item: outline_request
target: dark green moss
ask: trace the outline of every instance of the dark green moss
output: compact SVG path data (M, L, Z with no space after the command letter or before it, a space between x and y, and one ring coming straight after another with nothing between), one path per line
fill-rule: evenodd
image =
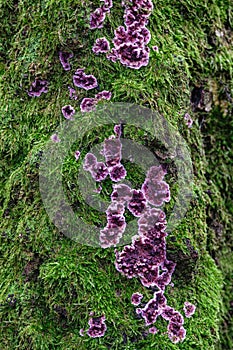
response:
M0 8L0 125L1 129L0 140L1 153L0 170L0 214L1 218L0 241L0 349L65 349L131 349L190 349L204 350L233 348L232 297L233 258L232 253L232 155L233 127L231 118L233 95L232 74L233 60L232 51L233 39L231 14L232 6L230 0L190 1L157 1L149 25L152 36L150 46L158 45L159 53L151 51L150 64L137 71L110 62L103 56L95 56L90 50L96 38L104 36L111 40L115 26L122 24L122 9L119 1L112 10L103 29L90 32L88 24L89 13L99 6L99 1L36 1L1 1ZM168 286L166 293L169 304L182 311L184 301L189 300L198 306L194 317L184 320L188 335L183 343L174 346L167 338L165 321L158 320L159 334L146 336L142 320L137 319L130 301L131 294L136 291L143 293L147 301L153 294L136 280L128 280L117 272L114 266L114 249L104 250L83 246L62 235L50 221L41 201L38 182L39 166L43 148L51 134L63 119L60 108L69 102L68 87L72 81L72 74L77 67L83 67L97 77L101 89L113 91L112 102L132 102L150 108L162 114L184 138L190 148L194 171L194 191L192 200L185 217L168 237L170 256L177 261L177 271L173 279L174 287ZM71 156L80 144L84 155L94 145L112 133L109 126L102 130L92 130L90 125L90 133L73 145L69 156L64 163L63 172L67 194L74 209L85 215L87 221L102 225L104 220L98 212L89 208L79 194L77 186L78 163ZM159 142L135 127L125 126L124 137L131 138L149 148L168 169L167 180L172 188L172 199L166 209L169 216L177 191L175 165L166 156L166 149ZM93 339L79 336L79 328L87 328L90 310L106 314L108 329L104 338ZM36 77L49 80L49 92L37 98L29 98L27 90ZM68 49L74 52L71 72L64 72L58 58L59 49ZM125 162L130 180L138 187L144 177L136 165L131 166ZM81 98L94 96L95 92L78 89L78 100L73 104L78 109ZM185 112L189 112L195 122L189 130L182 119ZM102 197L107 199L110 192L110 184L106 181ZM198 89L204 92L200 95L196 94Z

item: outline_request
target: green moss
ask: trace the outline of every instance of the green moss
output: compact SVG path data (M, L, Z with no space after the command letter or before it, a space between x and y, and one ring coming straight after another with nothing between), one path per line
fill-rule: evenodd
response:
M137 71L110 62L103 56L95 56L90 49L97 37L106 36L110 41L116 26L122 24L122 9L119 1L114 7L103 28L95 31L89 31L88 20L90 12L100 5L98 1L36 1L2 1L0 5L0 116L0 146L2 151L0 166L0 214L1 218L0 241L0 337L1 349L125 349L196 349L200 350L221 349L232 349L233 326L232 321L232 212L232 119L232 47L233 41L231 12L232 4L227 0L196 1L157 1L149 25L152 36L150 46L156 45L160 48L158 53L152 51L149 65ZM189 300L198 306L194 317L184 320L188 335L183 343L175 345L170 342L166 334L166 322L158 320L159 334L143 336L145 329L142 320L137 319L130 301L131 294L136 291L142 292L146 301L153 295L136 280L128 280L117 272L114 266L114 249L96 249L78 244L63 236L49 220L40 197L38 178L40 154L54 129L64 120L60 108L69 102L68 86L72 81L72 74L77 67L86 67L86 72L96 75L101 89L112 90L112 102L132 102L150 108L162 114L184 138L190 148L194 171L194 192L187 214L168 238L168 250L178 259L177 272L173 277L174 287L168 286L166 293L169 304L182 311L184 301ZM73 151L80 146L84 155L94 145L112 133L109 126L102 130L92 130L73 145L63 167L64 182L69 199L76 211L84 214L88 222L103 223L104 218L96 211L90 209L72 186L78 181L77 174L80 164L74 161ZM160 143L149 136L142 130L130 126L125 128L125 137L131 138L147 147L168 165L170 171L167 176L172 190L172 199L166 209L169 216L177 192L176 175L173 164L161 157L166 151ZM105 313L108 330L104 338L94 339L79 336L80 328L87 328L90 310L98 314ZM27 90L36 77L49 80L49 92L37 98L29 98ZM193 86L203 86L208 101L202 101L198 108L191 108L190 97ZM60 48L73 50L72 71L64 72L58 58ZM143 176L137 166L131 166L125 162L131 182L138 186L142 180ZM81 98L94 96L95 92L78 89L78 101L71 101L78 111ZM194 120L193 127L188 130L183 120L184 112L189 112ZM103 198L108 199L110 186L106 181ZM204 107L209 100L212 108L207 112ZM197 252L198 258L193 257L189 245Z

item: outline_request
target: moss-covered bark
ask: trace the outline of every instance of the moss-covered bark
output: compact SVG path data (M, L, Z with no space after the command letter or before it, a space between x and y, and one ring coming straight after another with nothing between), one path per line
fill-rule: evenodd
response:
M116 26L123 24L121 3L117 0L103 28L92 32L89 28L89 14L99 5L98 1L30 1L0 1L0 122L1 126L0 195L1 218L0 241L0 339L1 349L152 349L198 349L202 350L219 349L233 349L233 327L232 320L233 296L232 279L233 274L232 239L232 158L233 124L232 120L233 88L232 82L233 58L232 5L230 0L191 1L159 0L155 2L149 25L152 37L150 46L157 45L160 52L151 52L149 65L137 71L110 62L103 56L97 56L90 50L96 38L104 36L111 39ZM113 91L112 101L136 103L159 112L179 131L189 145L194 169L194 194L186 216L168 238L168 253L177 263L177 270L173 277L174 287L167 288L166 294L169 304L182 311L184 301L188 300L197 305L197 311L193 317L185 321L187 336L184 342L177 345L172 344L166 334L166 323L158 321L159 334L145 336L143 321L136 318L130 301L131 293L141 291L149 301L151 290L145 290L137 280L128 280L115 271L113 250L96 249L80 245L63 236L49 220L40 197L38 181L39 164L42 150L53 131L63 119L60 108L69 102L68 86L72 81L72 75L78 67L86 67L87 72L95 75L100 83L100 89ZM94 339L79 336L79 328L87 328L89 313L92 309L98 314L105 313L108 330L104 338ZM77 178L77 167L71 153L64 167L64 178L73 208L84 212L86 208L73 189ZM37 98L28 97L27 90L36 77L49 80L49 92ZM159 156L163 150L157 143L147 139L141 131L128 128L128 136L140 140ZM58 53L61 48L73 51L72 71L65 73L58 59ZM83 151L96 142L96 134L92 131L83 141ZM93 97L94 93L78 89L78 100L74 102L77 110L82 97ZM183 117L187 111L195 122L189 130L185 124ZM87 219L98 223L102 220L90 209L87 213ZM132 173L132 180L137 181Z

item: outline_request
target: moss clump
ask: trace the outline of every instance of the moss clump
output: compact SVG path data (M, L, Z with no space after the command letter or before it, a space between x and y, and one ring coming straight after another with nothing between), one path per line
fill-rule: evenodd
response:
M89 13L99 6L99 2L43 1L2 1L0 5L0 101L1 128L0 197L1 210L0 247L1 260L0 275L0 337L1 349L128 349L176 349L177 345L172 344L163 333L166 329L166 324L160 320L156 326L162 331L155 335L146 335L142 320L136 319L130 299L133 292L140 291L148 301L152 292L144 289L137 280L128 280L115 271L113 250L94 249L74 242L63 236L49 220L40 197L38 181L39 165L44 146L51 134L63 119L60 108L69 102L68 86L71 82L74 69L86 66L87 72L97 77L101 90L111 90L113 102L129 102L148 107L161 113L180 133L189 145L194 169L194 195L186 216L168 238L168 246L179 261L188 263L188 269L173 276L174 286L167 289L168 303L181 312L185 299L197 305L197 311L193 317L185 321L187 336L184 342L179 345L179 349L192 350L233 349L232 298L232 194L230 190L232 182L232 97L233 38L231 16L232 5L230 1L213 0L201 2L197 0L183 1L157 1L149 25L152 36L150 46L158 45L159 52L151 52L149 65L137 71L110 62L102 55L97 56L90 50L97 37L105 37L111 40L115 27L123 23L120 2L115 5L101 30L89 31ZM108 329L104 338L94 339L79 336L79 328L86 328L91 309L100 314L104 312ZM163 160L164 150L157 140L152 140L140 130L129 128L126 132L128 136L148 147ZM30 98L26 92L34 78L49 80L49 91L38 98ZM60 63L58 53L61 48L74 52L71 71L65 73ZM64 166L64 181L67 185L68 190L73 181L72 175L77 169L75 162L68 160ZM82 149L86 152L91 145L95 144L98 133L93 129L83 140ZM94 97L95 92L87 92L80 89L74 107L78 108L83 97ZM96 212L87 207L86 219L91 222L102 222ZM193 127L188 130L183 120L184 112L189 112L194 120ZM189 262L190 251L187 242L199 256ZM175 192L175 175L170 164L170 177ZM189 99L199 87L204 92L200 95ZM83 199L78 197L78 205L86 209ZM140 181L133 172L132 183ZM107 183L104 195L108 195ZM74 206L76 198L71 196Z

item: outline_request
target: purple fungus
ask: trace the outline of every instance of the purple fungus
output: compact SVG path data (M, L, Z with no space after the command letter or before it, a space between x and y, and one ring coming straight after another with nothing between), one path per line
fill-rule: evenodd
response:
M150 167L150 168L147 173L147 177L150 181L154 182L158 182L162 181L164 177L166 174L167 173L163 170L162 166L154 166Z
M125 178L127 174L126 170L123 165L119 163L109 169L109 174L112 181L117 182L118 182Z
M158 52L159 52L159 50L158 46L153 46L152 49L153 51Z
M97 103L96 99L92 98L84 98L81 102L80 106L81 112L90 112L95 110L96 109L96 105Z
M148 24L148 19L149 15L140 13L129 8L130 9L126 9L124 16L124 22L127 27L129 27L135 24L139 27L142 27Z
M161 290L165 290L165 286L166 286L171 282L171 278L173 273L175 269L176 264L174 262L164 259L164 260L161 265L161 267L164 272L162 272L159 276L157 280L157 287L161 289Z
M175 309L169 306L167 306L163 309L163 313L162 311L161 315L165 320L170 321L171 317L174 315L175 311Z
M106 53L110 50L110 46L108 40L104 37L96 39L96 41L93 47L92 46L92 51L96 54L102 53Z
M152 166L147 173L147 176L141 188L143 193L144 193L145 197L149 203L155 206L160 206L165 202L169 202L170 200L170 193L169 186L166 182L162 180L166 172L164 172L161 166Z
M122 133L122 125L120 124L118 124L114 126L114 132L116 136L116 138L120 138L120 137Z
M152 240L163 237L167 236L164 232L164 231L166 227L166 218L165 214L161 209L153 208L145 211L138 221L138 225L139 229L138 232L140 236L144 236L149 238Z
M69 86L68 87L69 91L69 95L70 99L78 100L77 99L78 97L76 93L76 90Z
M151 39L151 35L149 30L145 27L142 27L139 31L139 33L142 37L145 45L149 43Z
M120 25L114 32L115 35L113 41L114 47L111 51L107 56L108 59L114 62L120 60L121 64L134 69L138 69L144 66L148 65L149 59L149 55L150 49L146 46L149 42L151 38L149 30L145 27L148 23L148 19L153 8L153 2L145 0L143 1L131 1L127 4L124 0L121 5L125 7L124 19L124 23L126 27Z
M98 86L97 79L92 75L86 75L84 71L85 70L81 68L77 70L76 71L73 77L73 82L75 86L88 90L95 88Z
M43 93L47 93L48 91L48 86L47 88L48 82L45 80L36 79L31 85L28 91L28 95L32 97L38 97Z
M117 228L111 228L105 227L104 229L100 231L99 241L102 248L108 248L114 246L116 246L119 242L122 236L123 230L121 230Z
M94 180L98 182L102 181L106 178L108 174L108 170L106 166L103 162L96 162L92 168L91 169L91 174Z
M129 210L133 215L137 217L141 216L146 207L146 200L144 196L142 191L133 189L132 192L132 197L130 201L128 202L128 206L127 206Z
M184 118L185 121L187 126L188 126L188 128L192 127L193 121L189 114L187 113L185 113Z
M69 52L65 52L61 51L59 53L59 58L62 65L64 69L65 70L67 71L71 69L70 62L69 64L69 59L73 57L73 53Z
M131 30L131 27L126 30L125 31L124 27L119 27L115 32L115 36L113 40L114 45L117 50L124 44L126 43L130 43L134 45L139 47L143 45L144 43L144 39L143 35L141 35L137 28L132 28Z
M121 159L121 153L122 145L119 139L117 138L109 138L104 141L104 146L103 151L105 158L106 164L108 167L112 167L119 163Z
M170 340L175 344L179 342L184 340L186 336L186 331L182 325L172 322L170 322L167 328L168 330L168 335Z
M96 165L97 161L97 159L94 154L90 153L87 153L84 159L83 169L88 171L92 170L95 165Z
M163 251L161 251L161 247L156 247L147 239L141 237L136 240L130 245L125 246L121 252L115 251L116 258L115 265L117 270L129 278L135 277L139 277L143 285L150 286L157 286L158 271L156 267L160 265L163 262L165 253L165 246Z
M132 199L132 194L131 189L130 187L124 184L120 184L118 185L113 185L113 191L111 195L111 200L123 203L130 201L131 197Z
M118 215L116 216L123 215L125 208L124 210L124 205L121 203L116 202L112 202L109 206L107 210L106 209L107 218L108 218L113 215Z
M135 293L133 293L131 297L131 303L136 306L138 306L140 304L143 297L143 295L141 293L137 292Z
M130 1L132 2L132 7L134 10L138 10L142 9L144 11L149 13L152 12L153 8L153 2L150 0L134 0Z
M71 120L73 120L73 116L75 113L75 109L70 105L66 105L62 107L62 113L65 118Z
M105 333L107 328L105 322L105 316L103 315L100 317L92 317L88 322L89 326L90 326L88 330L87 331L88 336L92 337L93 338L100 337L104 336Z
M129 43L122 44L117 51L118 55L119 58L121 63L126 66L134 69L138 69L142 67L143 66L147 66L149 61L149 53L150 49L149 48L144 46L140 47L128 42Z
M186 301L185 303L184 301L184 307L183 309L185 313L185 317L189 318L195 313L196 307L196 306L191 303Z
M79 330L79 332L80 336L84 336L84 329L83 328Z
M114 202L109 205L109 206L106 212L107 216L107 225L104 229L100 231L100 241L101 247L106 248L112 246L116 246L119 242L126 227L126 224L124 216L123 217L124 211L124 205L120 203Z
M52 136L51 134L51 140L54 142L60 142L61 141L57 134L53 134Z
M108 12L113 6L113 4L112 0L99 0L103 2L104 2L104 6L103 4L101 7L103 10Z
M100 100L104 100L102 99L109 100L110 100L112 95L113 94L109 91L104 90L100 92L95 95L95 99L99 101Z
M155 286L157 286L157 281L159 273L159 268L157 267L153 267L150 269L144 269L143 273L140 273L140 280L143 286L147 287L147 288Z
M171 322L182 325L184 324L184 320L182 315L177 311L175 311L170 319Z
M78 160L80 156L80 151L76 150L78 151L75 151L74 155L76 160Z
M108 174L108 170L106 166L103 162L98 162L97 159L94 154L90 153L87 153L84 159L83 169L90 172L92 176L93 179L98 182L102 181L106 178Z
M156 322L157 318L162 312L162 308L160 308L156 300L154 298L150 300L142 310L141 312L141 316L143 317L145 321L145 325L148 326Z
M111 52L106 55L107 59L115 63L118 59L118 57L117 50L114 48L110 51Z
M149 203L155 206L160 206L165 202L169 202L170 200L170 194L169 185L165 182L164 181L158 182L153 182L146 180L145 181L142 186L142 191L145 196L145 197Z
M154 293L154 297L156 300L159 306L159 307L163 308L166 307L167 301L167 300L162 291L158 291Z
M154 326L149 328L149 333L154 334L158 333L158 329Z
M119 46L123 44L124 43L125 43L127 36L127 32L125 28L123 27L125 26L119 26L118 28L114 30L115 37L114 38L112 41L114 45L115 48L119 48Z
M103 27L103 23L105 19L106 15L106 12L108 12L108 9L107 11L101 7L102 8L97 8L92 14L91 12L90 19L90 29L94 29L101 28Z

